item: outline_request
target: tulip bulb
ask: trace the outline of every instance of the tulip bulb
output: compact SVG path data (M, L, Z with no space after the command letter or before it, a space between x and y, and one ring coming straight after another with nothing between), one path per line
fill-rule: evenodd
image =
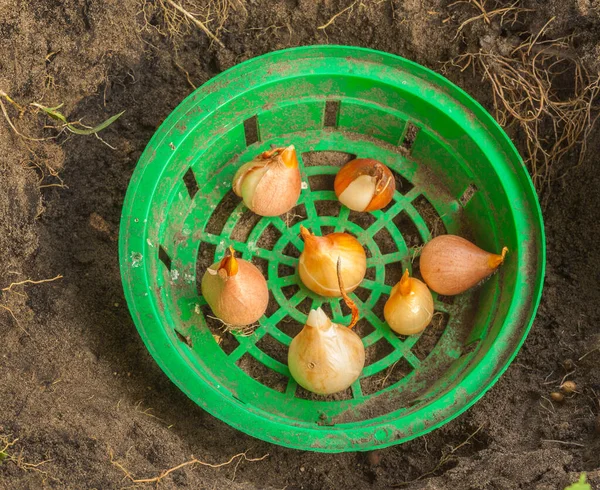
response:
M356 289L364 278L366 271L366 254L360 242L352 236L346 233L332 233L322 237L316 236L301 225L301 234L304 241L304 250L300 256L298 268L300 278L305 286L314 292L322 296L335 297L341 296L337 275L337 262L340 257L344 264L341 272L343 281L347 286L346 291L350 292Z
M255 322L266 312L269 296L266 280L258 269L251 263L245 260L235 258L233 248L230 247L230 255L225 257L220 261L210 266L204 274L201 283L202 294L215 315L226 324L235 327L245 326Z
M355 159L343 166L335 177L334 188L336 195L342 204L355 211L371 211L381 209L388 205L392 200L395 189L395 179L389 168L379 161L372 159Z
M358 310L356 306L345 293L341 276L341 259L337 265L339 289L341 293L352 312L352 320L350 325L346 327L332 322L321 308L311 310L304 328L291 342L288 354L288 366L293 377L300 386L314 393L327 395L343 391L358 379L364 366L365 358L365 352L363 344L360 338L352 329L358 319Z
M234 175L232 188L235 194L243 198L245 205L252 211L261 216L278 216L291 210L297 203L301 190L301 178L294 146L292 145L286 148L279 148L264 152L251 161L241 166Z
M408 270L406 270L400 281L394 286L384 307L384 316L391 329L397 333L403 335L410 335L418 333L425 329L429 324L433 316L434 308L433 298L428 288L422 281L410 276Z
M504 261L508 248L504 247L500 255L486 252L464 238L453 235L441 235L428 242L423 248L420 259L420 271L427 285L433 290L442 295L454 295L459 294L469 289L495 272Z

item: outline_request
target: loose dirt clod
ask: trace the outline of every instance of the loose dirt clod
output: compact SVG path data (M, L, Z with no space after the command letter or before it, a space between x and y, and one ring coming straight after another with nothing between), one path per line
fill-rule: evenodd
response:
M577 389L577 385L575 382L571 381L565 381L560 387L561 390L565 393L570 394L575 393Z

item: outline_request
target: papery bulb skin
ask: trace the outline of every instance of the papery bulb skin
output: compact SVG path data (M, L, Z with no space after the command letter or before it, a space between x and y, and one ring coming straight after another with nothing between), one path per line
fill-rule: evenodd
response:
M384 316L388 324L393 331L402 335L412 335L423 331L430 323L432 319L434 310L434 303L432 295L427 286L421 281L415 278L409 277L408 270L406 270L400 282L394 286L384 307Z
M310 312L307 322L303 329L291 342L288 355L288 366L293 377L300 386L316 394L325 395L333 394L345 390L357 380L363 370L365 359L365 352L363 344L359 336L350 328L333 323L322 310L319 308Z
M377 160L366 158L351 160L339 170L334 182L334 190L340 202L350 209L358 212L379 210L388 205L392 200L395 190L395 179L389 168Z
M334 233L321 237L314 235L302 226L301 231L304 242L304 249L299 259L298 271L303 284L312 291L323 296L332 297L341 297L337 276L337 263L340 256L343 264L341 271L346 291L350 292L356 289L364 278L366 271L366 254L360 242L352 236L346 233Z
M279 148L264 152L251 161L239 168L234 177L232 187L234 192L243 199L245 205L256 214L263 216L278 216L291 210L296 204L301 192L301 178L295 149L293 145L286 148Z
M459 294L474 286L495 272L504 261L508 249L504 247L501 254L494 254L483 250L464 238L453 235L442 235L433 239L424 246L420 258L420 272L427 285L434 291L443 295L454 295Z
M259 320L266 310L269 298L266 280L258 269L251 263L245 260L236 258L231 255L224 258L207 269L202 278L201 285L202 294L216 317L232 327L237 327L249 325Z

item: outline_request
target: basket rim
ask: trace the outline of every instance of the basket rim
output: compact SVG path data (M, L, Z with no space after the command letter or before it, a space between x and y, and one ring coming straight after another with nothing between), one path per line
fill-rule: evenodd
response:
M541 210L532 181L515 146L500 126L484 108L464 91L444 77L421 65L396 55L368 48L334 45L315 45L274 51L245 61L222 72L186 97L171 113L156 131L139 159L130 181L122 209L119 240L119 261L124 292L134 323L148 350L161 368L184 393L211 414L239 430L255 437L287 447L324 452L338 452L376 449L407 441L425 434L456 418L480 399L498 380L516 356L530 331L541 298L546 261L545 234ZM526 324L503 330L494 344L503 344L509 347L491 349L479 360L478 365L487 364L491 375L482 382L482 375L472 370L456 385L450 388L440 398L435 398L434 422L417 419L402 422L414 424L416 428L409 436L398 438L394 432L395 424L388 423L375 426L360 422L354 423L357 427L343 428L316 426L311 428L293 425L282 426L277 416L266 416L246 409L244 403L230 396L226 396L196 372L171 348L169 339L164 332L160 339L150 338L149 331L154 335L163 328L157 315L142 318L141 311L152 312L154 307L149 296L141 293L148 290L145 267L132 268L129 261L134 240L129 233L131 210L136 206L141 206L138 193L143 174L154 150L175 127L180 117L199 99L213 92L226 89L228 81L244 75L248 68L275 59L287 62L302 58L304 54L316 50L326 56L337 55L340 50L359 61L362 55L377 55L385 62L392 61L394 65L443 89L466 109L474 114L479 122L502 147L507 156L505 163L512 166L518 180L523 201L529 206L532 219L527 228L538 240L536 280L532 288L530 316ZM501 366L493 359L506 349L513 349ZM145 206L147 211L153 200L147 199ZM471 393L463 386L471 386ZM514 336L516 330L518 334L518 342Z

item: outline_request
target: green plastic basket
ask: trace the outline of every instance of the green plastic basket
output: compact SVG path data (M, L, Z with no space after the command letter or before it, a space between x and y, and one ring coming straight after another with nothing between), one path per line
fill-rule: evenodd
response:
M193 401L215 416L247 434L287 447L326 452L368 450L400 443L429 432L456 417L479 399L503 373L526 337L540 299L545 263L545 245L541 213L530 179L514 146L488 113L468 95L440 75L397 56L361 48L337 46L311 46L275 52L242 63L214 78L187 98L159 128L140 159L127 192L120 229L120 262L125 294L139 333L161 368ZM345 230L355 235L367 250L368 276L353 295L363 318L356 328L366 348L367 361L362 376L347 392L327 397L312 395L296 385L286 366L287 346L303 324L309 309L322 305L338 323L349 322L349 314L338 298L322 298L303 287L295 269L303 245L299 235L300 223L317 233ZM470 238L482 248L497 252L505 245L511 250L500 272L479 287L453 298L435 297L435 322L420 335L399 338L383 321L382 306L404 267L418 274L418 245L445 231ZM222 332L199 292L198 283L206 267L222 257L229 245L264 271L271 293L271 304L252 336L238 336ZM304 186L297 208L286 216L271 218L255 217L231 191L231 180L237 168L260 152L286 144L296 145ZM368 214L351 212L337 203L332 180L341 164L354 156L375 158L385 163L396 174L397 188L393 201L386 209Z

